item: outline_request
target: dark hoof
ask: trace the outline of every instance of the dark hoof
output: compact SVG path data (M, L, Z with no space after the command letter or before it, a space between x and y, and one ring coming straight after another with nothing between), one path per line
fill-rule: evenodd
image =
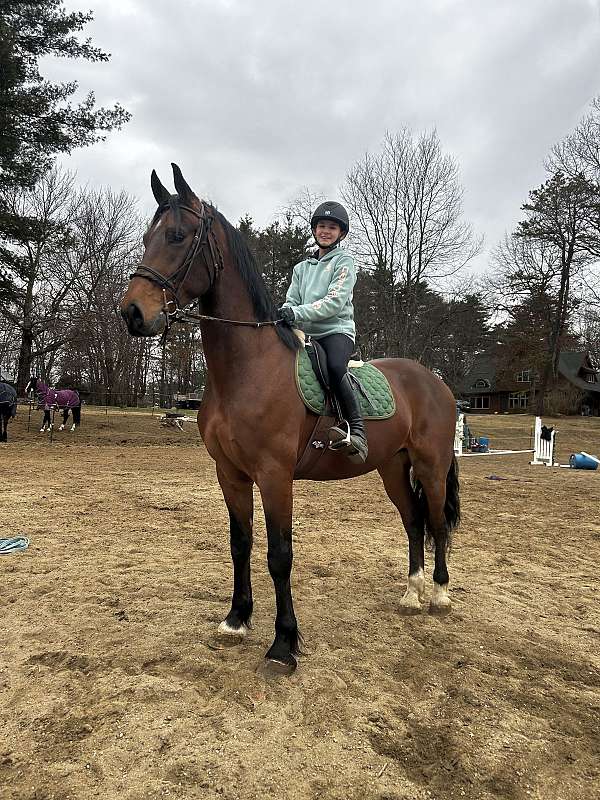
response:
M292 656L290 662L266 658L259 666L256 671L260 675L266 678L288 677L294 673L297 667L297 660Z
M444 606L436 605L430 605L428 611L429 614L433 616L443 617L447 616L451 613L452 609L452 605L442 605Z
M212 638L219 649L231 648L241 644L248 635L249 629L246 625L242 624L239 628L235 629L223 621L219 626Z
M420 615L423 610L421 606L417 607L418 606L409 606L399 605L399 613L403 616L413 616Z

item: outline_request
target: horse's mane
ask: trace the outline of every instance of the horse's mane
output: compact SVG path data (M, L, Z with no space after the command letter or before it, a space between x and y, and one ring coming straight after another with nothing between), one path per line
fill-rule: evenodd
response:
M221 212L213 209L217 219L224 229L229 247L240 275L250 295L254 312L259 321L276 319L276 310L269 292L254 258L248 246L241 233L231 225ZM301 345L298 338L288 325L276 325L275 329L278 336L285 346L294 351L298 350Z

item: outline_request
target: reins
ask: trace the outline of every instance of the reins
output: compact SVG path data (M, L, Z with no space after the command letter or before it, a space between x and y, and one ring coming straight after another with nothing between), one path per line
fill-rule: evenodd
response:
M256 328L279 325L285 321L281 319L264 321L246 321L226 319L202 314L193 313L180 306L179 294L198 255L205 256L202 260L207 271L209 282L208 291L212 288L224 266L223 255L217 238L212 227L214 216L206 211L206 205L202 203L200 212L186 205L179 205L180 209L186 210L198 218L199 222L191 244L181 265L166 277L149 265L140 262L137 268L129 277L133 278L138 277L149 281L162 288L163 298L163 312L165 316L165 328L162 339L163 345L174 322L198 323L202 321L211 321L234 325ZM171 292L173 299L167 300L167 291ZM177 284L173 283L174 279L179 277L183 273Z

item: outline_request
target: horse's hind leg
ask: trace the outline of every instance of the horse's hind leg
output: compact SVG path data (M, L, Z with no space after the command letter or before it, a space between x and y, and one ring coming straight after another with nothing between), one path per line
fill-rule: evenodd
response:
M69 414L69 410L66 406L63 410L63 421L59 428L59 431L63 431L66 425L68 418Z
M250 562L253 539L253 502L252 481L233 467L217 465L217 475L229 513L230 525L230 544L234 576L231 609L223 622L219 625L219 633L230 636L244 636L248 633L253 609Z
M382 478L387 494L400 513L409 540L409 566L407 588L403 597L400 602L400 610L405 613L416 613L420 611L424 593L425 584L424 569L424 518L423 513L411 484L410 473L411 466L407 451L400 451L392 459L378 469Z
M71 432L73 432L80 426L81 420L81 405L72 408L73 423L71 428Z
M455 460L449 466L436 456L424 460L415 458L413 464L416 477L421 485L425 501L427 538L433 540L434 548L433 590L429 609L431 613L449 613L451 606L451 602L448 593L449 576L446 558L449 545L451 528L458 520L458 486ZM447 497L447 484L450 488L454 497ZM452 505L457 516L451 519L453 512L449 505Z

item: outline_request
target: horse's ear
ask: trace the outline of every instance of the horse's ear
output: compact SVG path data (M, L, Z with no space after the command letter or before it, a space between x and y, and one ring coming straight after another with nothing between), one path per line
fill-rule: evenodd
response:
M161 206L168 202L170 195L169 191L163 186L155 170L152 170L151 177L151 186L153 193L158 205Z
M193 200L198 200L197 196L189 186L185 180L179 167L174 163L171 164L173 171L175 188L177 193L183 202L189 204Z

